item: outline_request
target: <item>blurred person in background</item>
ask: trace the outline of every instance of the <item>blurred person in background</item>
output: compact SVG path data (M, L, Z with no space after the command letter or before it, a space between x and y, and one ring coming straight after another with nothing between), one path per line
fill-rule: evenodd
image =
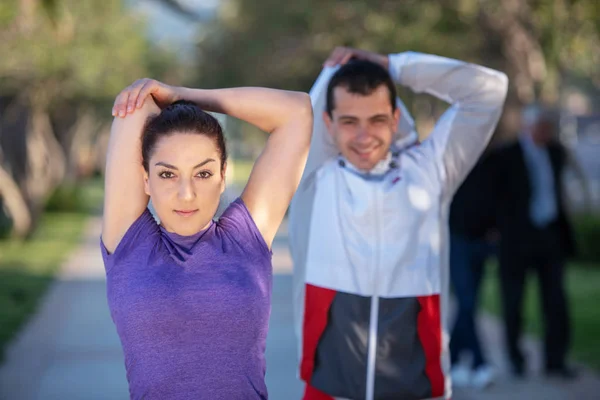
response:
M494 221L496 206L493 177L487 151L480 159L455 194L450 209L449 221L450 235L450 278L457 305L457 312L450 336L450 351L452 367L452 383L458 387L472 386L481 389L493 383L495 372L486 360L477 331L476 319L480 288L486 262L497 255L497 237L494 230ZM471 363L465 362L465 355Z
M507 79L504 74L484 67L442 57L412 52L384 55L348 48L337 48L331 54L310 93L315 114L313 136L306 169L290 210L290 248L294 264L294 297L296 330L299 340L301 379L307 383L303 399L414 399L447 398L451 395L446 323L448 287L448 212L453 194L480 156L491 137L502 110L507 88ZM429 93L451 104L428 138L420 144L410 116L396 94L395 81L417 92Z
M113 122L107 157L104 210L101 245L106 270L108 303L124 352L131 399L267 399L265 380L265 347L271 304L272 267L271 262L271 244L299 181L305 164L311 137L312 115L309 97L303 93L257 88L207 90L173 87L145 78L122 91L116 99L113 114L117 116ZM217 120L204 110L223 113L253 124L270 135L264 150L256 162L242 195L231 204L217 221L212 221L224 189L227 155L223 133ZM150 198L160 222L159 226L147 208Z
M517 377L524 377L526 373L526 360L519 344L522 331L523 294L527 275L530 270L535 272L538 277L545 333L544 342L544 369L547 375L571 379L576 377L576 371L566 364L571 331L567 297L565 290L565 260L576 252L574 239L566 211L563 193L563 172L569 160L568 153L557 139L558 112L536 105L532 105L524 109L522 131L517 141L494 152L491 156L495 175L494 179L497 196L497 225L501 237L499 258L501 290L505 327L505 337L513 374Z

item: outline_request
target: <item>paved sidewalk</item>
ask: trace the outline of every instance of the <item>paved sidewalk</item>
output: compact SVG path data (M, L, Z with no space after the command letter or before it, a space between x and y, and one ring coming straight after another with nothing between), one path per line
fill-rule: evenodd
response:
M582 375L575 382L566 382L559 379L549 379L544 377L540 368L543 364L542 353L542 346L540 342L530 337L526 337L523 343L529 369L527 380L515 380L509 374L509 364L504 352L502 328L498 320L487 315L480 315L479 320L479 327L483 346L490 361L497 371L498 376L495 384L483 392L474 390L455 389L453 399L476 400L581 400L591 400L600 398L600 376L582 367Z
M89 399L116 400L129 398L120 344L107 308L103 265L99 250L100 218L91 218L86 235L80 247L70 258L49 290L38 312L7 350L5 365L0 370L0 400L85 400ZM301 398L302 385L296 378L296 350L293 329L291 298L291 261L287 248L287 229L284 223L273 245L275 274L273 292L273 305L267 347L267 383L272 400L292 400ZM526 381L514 383L503 374L495 386L486 392L455 391L453 399L476 400L509 399L513 400L594 399L600 397L600 379L587 371L580 380L572 384L545 380L535 375ZM483 317L482 328L492 360L502 369L506 366L502 357L499 327L493 319ZM533 364L539 365L539 346L530 339L527 344Z
M100 218L92 218L89 222L86 235L80 247L68 260L60 274L50 288L37 313L7 350L5 364L0 371L0 400L55 399L127 399L127 385L120 344L107 308L103 264L99 250Z

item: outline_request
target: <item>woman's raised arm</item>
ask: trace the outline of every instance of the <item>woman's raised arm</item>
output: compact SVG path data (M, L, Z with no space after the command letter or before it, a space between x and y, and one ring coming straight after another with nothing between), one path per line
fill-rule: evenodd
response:
M148 204L148 198L144 190L141 142L143 130L148 117L161 111L152 99L148 99L137 112L121 117L116 117L112 124L108 148L105 175L105 189L102 234L102 240L109 253L114 252L127 230L143 212ZM122 98L123 94L127 94L126 89L118 96L115 105L127 100Z
M182 98L196 102L203 109L223 113L248 122L270 134L266 146L255 163L248 182L242 194L242 198L254 220L266 243L270 246L292 198L297 188L305 166L310 144L313 121L312 108L308 94L304 93L261 88L235 88L218 90L184 90Z
M193 102L204 110L226 114L253 124L270 135L265 147L255 164L243 193L242 198L267 244L270 246L298 185L304 169L310 144L313 120L312 110L309 96L305 93L253 87L208 90L173 87L151 80L145 80L144 84L129 93L128 101L116 106L115 114L124 115L141 106L150 95L159 103L168 103L182 99Z

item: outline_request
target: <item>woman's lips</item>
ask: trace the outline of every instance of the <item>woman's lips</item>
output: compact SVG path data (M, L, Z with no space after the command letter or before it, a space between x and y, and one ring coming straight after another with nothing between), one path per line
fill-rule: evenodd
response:
M189 217L195 214L195 213L199 211L197 209L195 210L174 210L177 215L184 217Z

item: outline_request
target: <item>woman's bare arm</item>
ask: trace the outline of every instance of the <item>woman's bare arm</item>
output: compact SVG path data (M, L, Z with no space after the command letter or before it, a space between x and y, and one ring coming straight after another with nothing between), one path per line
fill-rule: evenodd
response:
M142 106L150 95L161 105L182 99L196 103L201 108L207 111L222 113L248 122L270 134L267 144L255 164L247 184L241 196L266 243L270 246L300 180L306 161L311 137L313 118L309 95L305 93L253 87L208 90L174 87L146 78L129 91L127 100L115 105L114 114L125 115Z
M123 118L116 117L112 124L108 148L105 175L105 186L104 207L102 231L102 240L109 253L114 252L127 230L144 211L148 203L148 198L144 190L141 145L141 138L146 121L150 115L157 114L159 109L151 98L138 111Z
M310 144L313 120L312 109L309 96L305 93L259 88L236 88L217 90L197 90L185 89L182 94L183 98L194 102L204 109L226 114L248 122L270 134L266 146L255 163L248 182L242 194L242 198L267 244L270 246L292 198L297 188L305 166Z

